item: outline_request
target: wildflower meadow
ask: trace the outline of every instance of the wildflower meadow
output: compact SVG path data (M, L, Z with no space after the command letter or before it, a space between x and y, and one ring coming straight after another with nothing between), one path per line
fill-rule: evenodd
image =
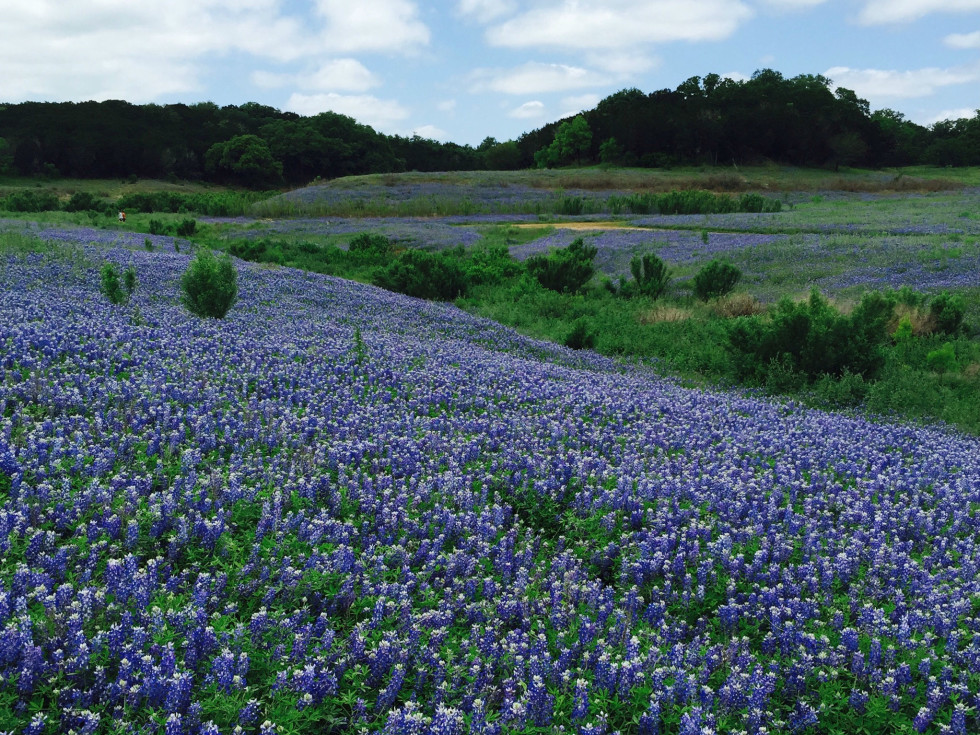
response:
M824 412L790 401L685 386L646 367L531 339L448 304L427 302L325 275L236 260L238 298L222 320L193 316L181 304L180 282L194 255L178 241L66 227L38 228L0 255L0 732L12 735L97 734L207 735L377 732L386 734L551 733L670 735L885 732L966 734L980 729L980 440L953 431ZM99 289L105 264L136 273L129 299L113 305Z

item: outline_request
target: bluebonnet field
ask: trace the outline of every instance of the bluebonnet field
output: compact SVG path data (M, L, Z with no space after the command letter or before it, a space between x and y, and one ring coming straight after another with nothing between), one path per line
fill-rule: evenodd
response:
M572 190L557 192L524 185L472 185L463 187L436 181L386 185L372 181L344 187L313 186L283 195L311 210L336 208L349 200L368 210L423 216L360 217L212 220L226 237L277 237L329 239L343 246L349 235L366 230L383 234L404 246L437 249L478 244L488 228L508 223L543 227L541 239L512 246L511 253L519 259L567 245L579 235L598 248L597 268L614 279L628 275L631 256L652 250L672 267L679 284L711 258L727 259L744 271L744 284L760 299L773 302L786 293L805 294L815 286L828 295L854 296L865 290L909 287L930 293L977 288L980 269L980 214L976 206L978 189L966 188L951 192L901 195L839 192L773 193L768 196L784 200L783 212L692 215L612 215L609 202L624 192ZM563 197L583 200L588 215L555 215L554 203ZM596 231L549 229L571 221L583 225L599 218ZM980 317L975 304L968 308L973 319ZM624 229L608 228L609 221Z
M410 733L578 732L582 733L853 732L860 725L929 733L976 731L980 658L980 440L930 429L885 425L732 394L686 389L638 368L527 339L449 306L419 301L338 279L240 263L240 301L223 321L199 321L178 306L178 282L189 256L96 231L47 228L39 234L58 243L45 253L5 255L0 265L0 727L4 733L291 733L371 731ZM137 268L139 287L130 306L111 306L96 290L103 260Z

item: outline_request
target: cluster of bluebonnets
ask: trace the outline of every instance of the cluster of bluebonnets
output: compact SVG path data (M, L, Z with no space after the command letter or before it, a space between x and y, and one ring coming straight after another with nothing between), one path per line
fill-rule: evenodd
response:
M445 218L429 219L388 217L390 218L372 218L332 218L328 220L317 218L304 218L257 221L253 220L223 220L213 217L212 222L222 224L222 237L252 239L281 236L317 238L327 236L348 236L367 232L383 235L403 247L421 247L432 250L474 245L482 237L475 229L447 222ZM236 224L244 225L239 229Z
M3 258L0 269L0 732L33 735L60 733L159 733L163 735L378 731L389 734L546 732L609 733L778 733L895 726L931 733L976 731L980 661L980 440L931 429L881 424L733 394L690 389L598 356L535 342L459 311L334 278L239 263L240 299L223 321L194 318L180 307L179 283L188 254L91 243L77 232L73 258L57 253ZM98 292L99 266L107 261L137 271L140 283L128 305L112 305Z

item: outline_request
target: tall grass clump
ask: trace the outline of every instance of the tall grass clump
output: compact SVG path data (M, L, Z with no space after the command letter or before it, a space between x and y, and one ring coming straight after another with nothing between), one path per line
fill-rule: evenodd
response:
M236 300L238 295L237 270L229 256L216 257L210 250L201 248L181 278L182 302L191 313L201 317L221 319L226 315Z

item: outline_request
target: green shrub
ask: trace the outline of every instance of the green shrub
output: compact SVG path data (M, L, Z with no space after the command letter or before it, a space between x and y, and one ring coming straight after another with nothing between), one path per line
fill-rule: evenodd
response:
M194 234L197 228L197 222L193 219L184 219L176 225L175 232L177 236L184 237L188 237Z
M626 195L611 195L607 201L607 207L612 214L630 213L635 214L647 214L658 211L656 195L647 193L635 193Z
M408 250L375 274L374 283L383 288L419 298L438 300L452 300L465 294L467 285L464 272L460 265L447 255L416 250Z
M51 192L37 192L29 190L21 190L12 193L0 200L0 209L15 212L29 212L52 211L59 209L58 198Z
M124 289L122 280L114 264L107 262L102 267L100 273L100 291L109 301L112 305L121 305L127 302L129 297L129 293L128 289Z
M557 200L556 207L556 213L564 215L580 215L584 212L585 206L585 201L582 197L562 196Z
M160 220L151 218L149 221L148 226L151 235L163 235L168 233L168 229L164 222Z
M926 300L926 295L916 291L907 285L904 285L894 293L898 303L911 308L920 308L924 307Z
M946 342L939 349L930 351L927 355L926 359L927 367L932 371L941 374L956 372L960 369L956 356L953 343Z
M138 280L136 271L134 266L130 266L123 272L122 281L123 287L128 297L132 297L138 285Z
M467 281L474 285L496 285L502 283L506 280L518 276L523 270L523 265L512 258L506 245L489 245L481 243L473 247L463 265Z
M369 264L383 264L387 262L394 250L392 242L384 235L373 233L361 233L352 239L348 247L348 252Z
M944 290L929 302L929 313L934 325L934 331L944 334L955 335L961 330L965 311L964 299L959 295L952 295Z
M658 198L657 205L660 214L698 214L729 213L737 211L737 204L731 196L724 194L715 194L709 191L697 190L686 190L682 191L673 191L663 194Z
M711 298L723 296L732 291L737 284L741 277L741 271L734 265L717 260L712 260L697 273L693 280L694 295L701 300L706 301Z
M229 256L216 257L211 251L201 248L181 278L182 302L189 311L198 316L209 318L223 318L237 299L238 289L236 268Z
M779 365L779 371L797 373L812 381L823 375L841 376L847 373L869 379L875 376L885 364L883 346L888 336L887 326L894 308L894 300L878 292L867 294L850 316L841 315L814 288L808 301L797 304L788 299L781 300L768 320L762 317L745 317L734 320L729 329L728 335L735 373L741 379L759 383L770 383L774 365Z
M64 206L64 210L70 212L97 211L104 211L106 207L106 203L98 199L89 192L75 192Z
M595 274L594 260L598 249L594 246L585 244L583 238L576 238L568 247L552 251L548 256L536 255L527 259L526 266L529 273L535 277L542 286L553 291L568 293L580 291Z
M594 333L590 328L588 322L584 319L578 319L574 324L572 330L563 341L565 346L575 350L586 349L592 349L595 347L596 337Z
M814 395L831 408L848 408L855 407L863 403L868 394L870 386L863 376L846 370L839 376L822 375L813 386Z
M744 193L739 199L737 205L738 211L748 213L764 213L777 212L781 211L782 204L779 200L766 198L759 194L755 193Z
M630 269L633 276L636 290L643 295L655 299L659 298L666 290L670 283L671 275L667 266L657 255L650 253L640 256L634 256L630 263Z

